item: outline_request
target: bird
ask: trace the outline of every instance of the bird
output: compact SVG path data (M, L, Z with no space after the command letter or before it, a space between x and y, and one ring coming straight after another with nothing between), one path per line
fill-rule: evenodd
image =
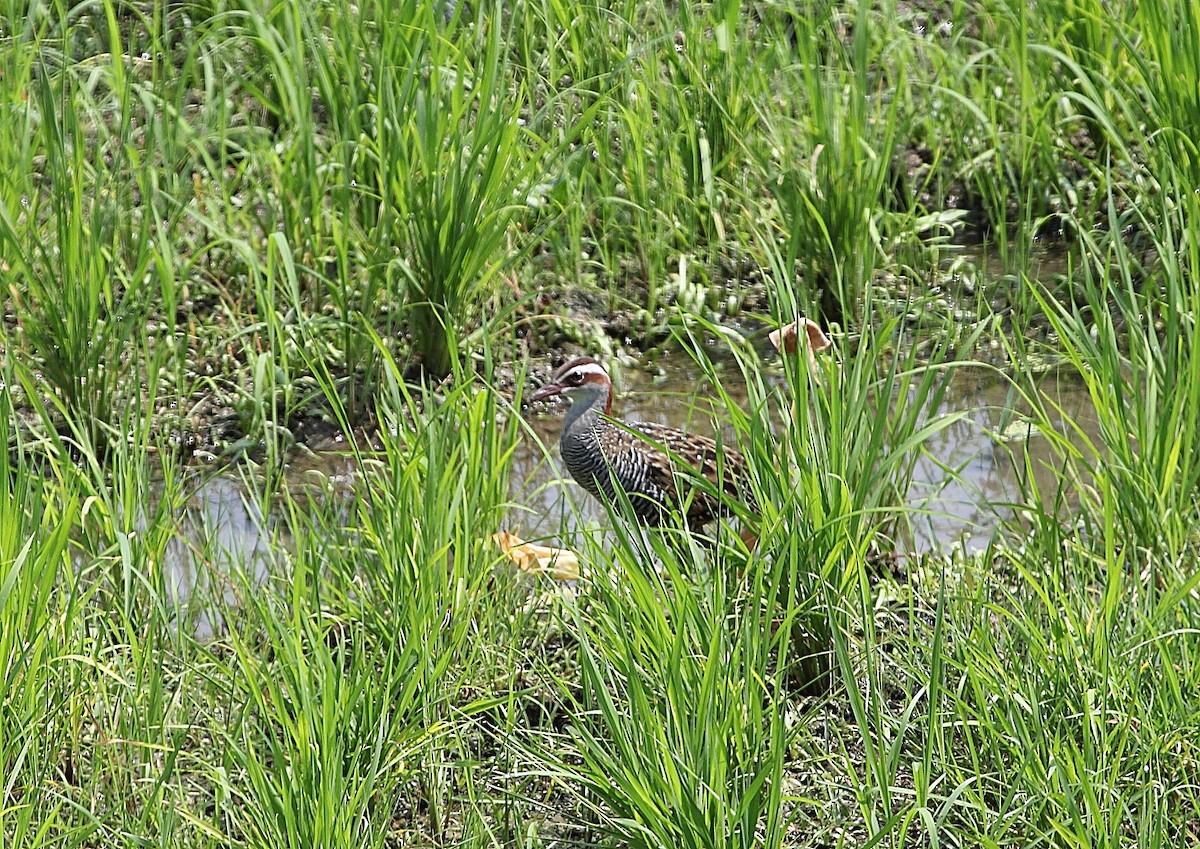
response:
M649 527L664 527L672 514L680 513L693 535L712 520L731 514L730 501L741 501L751 513L757 512L749 490L747 462L741 453L708 437L690 434L670 426L646 422L626 422L612 415L613 385L608 373L596 358L581 355L561 365L549 381L530 395L530 402L563 395L572 403L564 420L560 440L560 454L568 472L588 493L606 503L621 504L618 490L625 495L637 522ZM752 545L753 535L744 530L743 540ZM698 477L706 480L711 486L699 486Z

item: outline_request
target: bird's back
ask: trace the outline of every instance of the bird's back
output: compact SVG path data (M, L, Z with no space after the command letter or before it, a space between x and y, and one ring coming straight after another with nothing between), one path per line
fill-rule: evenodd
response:
M638 519L645 524L661 525L671 511L685 511L688 527L696 529L730 511L716 494L696 485L696 477L702 477L733 500L749 501L745 459L735 450L719 446L714 439L685 433L670 426L644 422L624 424L603 416L595 416L593 420L564 432L560 447L565 465L572 476L594 496L614 502L618 488L625 493Z

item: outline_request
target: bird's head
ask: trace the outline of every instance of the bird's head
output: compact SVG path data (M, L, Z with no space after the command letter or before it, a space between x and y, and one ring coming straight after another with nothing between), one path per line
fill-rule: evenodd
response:
M535 401L563 394L575 405L589 406L598 401L603 401L605 414L610 413L612 383L607 372L597 360L591 357L578 357L563 364L554 374L550 381L535 391L528 400Z

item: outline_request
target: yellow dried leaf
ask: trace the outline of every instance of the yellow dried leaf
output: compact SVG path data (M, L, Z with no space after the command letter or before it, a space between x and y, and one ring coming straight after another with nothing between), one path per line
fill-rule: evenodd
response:
M519 537L507 531L501 531L493 534L493 539L501 549L517 566L521 571L532 574L547 574L556 580L565 581L579 580L580 570L577 554L569 550L525 542Z

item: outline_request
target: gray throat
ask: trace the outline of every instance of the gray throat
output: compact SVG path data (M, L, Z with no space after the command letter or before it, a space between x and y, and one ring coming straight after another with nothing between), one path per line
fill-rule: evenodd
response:
M562 431L562 439L566 439L569 433L578 433L581 437L585 432L593 430L604 405L604 392L596 392L582 393L576 398L571 398L571 406L564 419Z

